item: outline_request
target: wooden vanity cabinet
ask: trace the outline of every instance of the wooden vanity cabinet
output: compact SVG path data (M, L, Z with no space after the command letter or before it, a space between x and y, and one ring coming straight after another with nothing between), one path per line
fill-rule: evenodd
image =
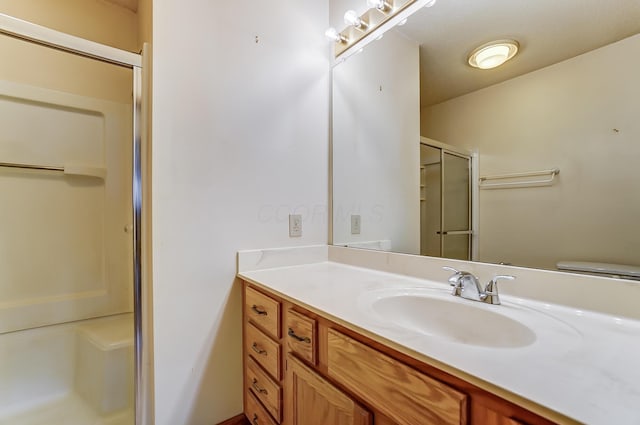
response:
M549 425L554 423L423 362L419 361L290 302L252 284L244 282L244 300L243 327L244 349L245 413L249 423L291 425Z
M372 414L353 399L326 380L312 369L292 355L287 354L287 378L285 384L287 390L286 405L288 422L292 425L372 425Z

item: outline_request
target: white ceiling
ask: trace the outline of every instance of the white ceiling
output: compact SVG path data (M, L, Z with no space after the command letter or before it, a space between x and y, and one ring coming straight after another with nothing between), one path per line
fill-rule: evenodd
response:
M411 16L407 24L398 30L421 44L421 104L425 106L438 103L550 65L622 39L640 32L640 0L439 0L433 7L423 9ZM516 39L521 47L520 53L512 60L501 67L490 70L478 70L467 66L467 54L479 45L492 40L505 38Z
M138 0L106 0L109 2L126 8L134 12L137 12L138 6Z

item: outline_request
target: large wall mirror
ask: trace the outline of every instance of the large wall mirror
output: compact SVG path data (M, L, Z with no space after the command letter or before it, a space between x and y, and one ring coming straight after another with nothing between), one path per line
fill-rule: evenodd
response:
M574 0L552 1L498 0L442 0L411 15L405 25L397 26L333 69L333 132L332 145L333 193L333 244L556 270L561 262L605 263L640 267L640 3L636 0ZM503 39L516 40L520 49L513 58L495 69L477 69L468 65L468 54L486 42ZM349 1L333 0L331 16L339 16Z

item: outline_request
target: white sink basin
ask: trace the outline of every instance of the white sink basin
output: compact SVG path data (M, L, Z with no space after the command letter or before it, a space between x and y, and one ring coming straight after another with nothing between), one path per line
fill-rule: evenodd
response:
M502 348L515 348L528 346L536 342L540 330L544 331L550 326L563 332L574 333L572 329L560 321L550 320L549 316L526 307L517 306L512 304L492 305L455 297L447 291L423 288L403 288L372 291L363 296L359 301L360 307L380 322L413 333L433 337L450 342L481 347ZM546 329L539 329L539 324Z

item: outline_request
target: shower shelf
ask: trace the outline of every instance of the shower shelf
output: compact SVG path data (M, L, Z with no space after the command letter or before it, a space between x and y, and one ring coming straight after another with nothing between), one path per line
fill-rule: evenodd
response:
M14 163L0 162L0 167L9 168L13 168L33 170L41 170L61 172L65 175L74 176L80 176L100 178L104 180L106 176L106 168L102 167L89 166L73 164L68 164L62 167L56 166L48 166Z
M554 184L556 177L560 172L560 168L553 168L555 169L521 173L517 173L479 177L479 189L501 189L516 188L533 187L550 186ZM530 179L534 177L541 177L544 176L549 176L544 179ZM509 181L488 182L493 180L507 180Z

